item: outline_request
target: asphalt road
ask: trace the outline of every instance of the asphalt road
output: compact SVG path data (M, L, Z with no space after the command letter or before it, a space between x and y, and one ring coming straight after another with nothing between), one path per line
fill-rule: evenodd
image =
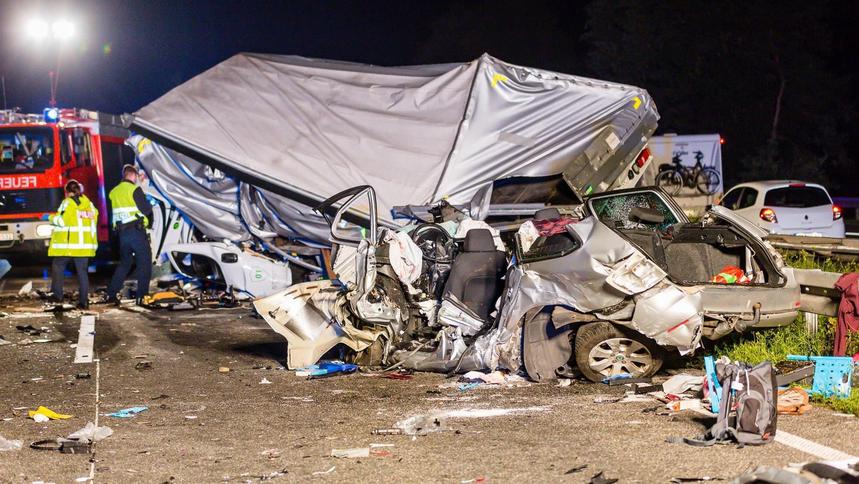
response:
M148 410L129 420L102 416L99 424L111 426L115 434L98 444L94 456L31 450L0 452L0 482L70 482L88 475L93 457L96 482L237 482L259 480L357 482L588 482L598 471L627 482L666 482L673 477L732 477L758 465L782 466L816 459L801 451L777 443L762 447L719 446L699 448L665 442L668 437L699 435L710 422L698 414L684 411L673 416L657 415L658 402L594 403L604 395L619 395L623 390L580 381L566 388L544 383L518 387L481 387L464 392L449 386L453 380L434 374L416 374L412 380L388 380L361 374L310 381L282 368L285 342L247 309L137 313L121 309L98 308L96 349L100 362L101 414L143 404ZM45 326L65 341L41 344L0 346L0 436L29 442L65 436L95 418L96 364L74 364L72 343L77 342L79 318L73 313L57 317L38 313L36 300L3 300L7 316L0 318L0 334L13 343L27 338L15 325ZM802 417L780 417L779 428L848 453L859 445L859 420L817 407ZM370 435L373 429L392 427L395 422L414 415L460 410L442 422L446 430L419 437ZM40 423L28 419L24 407L34 409L41 404L73 418ZM367 446L380 443L371 457L352 459L330 457L332 450ZM139 370L134 367L143 360L151 362L151 369ZM75 379L80 372L90 372L91 379Z

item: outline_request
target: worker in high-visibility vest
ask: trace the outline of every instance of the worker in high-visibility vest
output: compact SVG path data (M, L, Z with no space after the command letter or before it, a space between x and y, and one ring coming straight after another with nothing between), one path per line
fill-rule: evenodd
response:
M53 301L62 303L63 297L64 272L69 263L73 261L79 285L79 297L78 308L88 309L88 294L89 284L87 271L89 258L94 256L98 247L97 232L98 210L82 192L82 186L76 180L71 180L65 186L66 197L61 203L56 214L49 219L54 226L47 255L53 258L51 291Z
M146 230L149 226L153 210L141 188L137 185L139 176L137 169L131 165L124 165L123 170L123 180L108 193L111 204L112 224L119 237L120 264L116 269L107 288L107 302L115 304L119 302L117 295L130 272L133 263L136 267L137 291L136 296L138 303L148 294L152 263L150 243Z

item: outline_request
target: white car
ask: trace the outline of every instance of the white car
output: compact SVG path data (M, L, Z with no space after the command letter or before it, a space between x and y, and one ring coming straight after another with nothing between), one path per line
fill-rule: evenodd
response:
M743 183L736 186L727 192L722 198L719 204L733 211L769 232L777 234L819 236L845 238L845 229L841 208L834 204L825 188L817 184L788 180L772 180Z

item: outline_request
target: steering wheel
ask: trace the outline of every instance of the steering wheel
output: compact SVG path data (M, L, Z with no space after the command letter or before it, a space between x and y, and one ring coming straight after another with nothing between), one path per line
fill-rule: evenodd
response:
M422 251L423 258L431 262L448 263L452 262L456 245L455 241L444 228L439 225L430 223L426 223L418 226L411 234L411 238Z

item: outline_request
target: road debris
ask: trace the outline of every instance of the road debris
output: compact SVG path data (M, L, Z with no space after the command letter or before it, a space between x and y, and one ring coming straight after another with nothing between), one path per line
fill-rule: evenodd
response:
M93 422L88 422L86 426L68 435L66 439L73 440L77 440L83 442L98 442L112 435L113 431L111 428L106 426L96 427Z
M72 415L60 414L44 406L40 406L37 410L30 410L27 415L34 420L38 422L45 422L49 420L68 419L72 418Z
M800 387L792 387L787 389L778 390L777 407L779 415L801 415L812 409L812 407L809 402L809 396L807 392Z
M612 484L616 483L620 479L614 478L610 478L605 476L604 471L600 471L591 478L589 482L591 484Z
M228 367L219 367L218 372L224 374L228 373L232 370Z
M326 361L300 368L295 371L296 376L302 377L317 378L327 377L342 374L347 374L354 373L358 368L358 366L354 364L349 364L339 361Z
M107 416L118 418L131 418L142 412L148 410L148 407L144 406L137 406L123 409L113 413L107 414Z
M266 378L264 376L259 383L260 384L271 384L273 383Z
M663 391L667 394L681 394L689 391L696 392L701 391L704 381L704 377L685 374L679 374L671 377L662 384Z
M20 450L23 445L22 441L18 440L8 440L1 436L0 437L0 452Z
M9 345L13 343L7 340L1 335L0 336L0 346Z
M568 475L573 474L581 472L587 468L588 466L587 464L584 464L577 466L570 469L563 474Z
M135 369L138 370L148 370L152 369L152 365L151 361L145 360L143 361L137 362L135 365Z
M311 474L313 475L326 475L331 473L335 471L336 467L337 466L332 466L332 467L324 471L316 471Z
M80 372L75 375L75 379L81 380L82 379L89 379L91 378L91 374L88 372Z

